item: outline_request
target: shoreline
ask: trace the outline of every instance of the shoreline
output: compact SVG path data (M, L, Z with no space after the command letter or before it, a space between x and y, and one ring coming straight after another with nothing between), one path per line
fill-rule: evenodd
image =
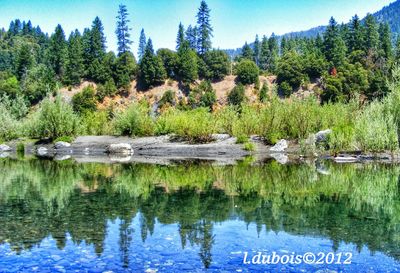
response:
M302 155L300 145L294 142L288 142L288 146L282 151L271 151L272 146L265 144L259 137L253 136L249 142L254 145L254 151L246 151L243 144L236 144L236 138L225 134L213 135L214 142L202 144L192 144L175 138L171 135L135 138L115 136L79 136L71 143L64 142L41 144L33 141L27 142L16 140L5 144L11 149L7 151L0 151L0 158L16 156L18 143L24 143L24 155L61 161L73 158L79 163L97 162L102 163L130 163L135 162L155 164L171 164L188 161L206 161L230 165L252 156L255 162L262 162L270 160L275 160L281 164L306 161L311 159L318 160L331 160L337 163L366 163L370 162L389 163L400 163L400 154L385 152L378 153L346 152L338 153L335 157L327 151L323 151L317 154Z

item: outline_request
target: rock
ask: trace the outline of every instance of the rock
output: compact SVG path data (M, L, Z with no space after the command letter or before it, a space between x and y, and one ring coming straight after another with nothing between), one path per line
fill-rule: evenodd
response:
M271 154L271 158L272 157L279 163L283 165L287 164L289 160L289 159L286 155L281 153L276 153L278 154Z
M39 147L36 152L38 154L36 155L42 156L46 155L48 153L48 149L45 147Z
M288 148L288 144L286 140L283 139L281 140L275 145L271 148L270 147L270 151L279 152L283 152Z
M320 131L315 134L315 142L317 143L326 142L328 139L328 135L332 133L332 130L331 129L327 129L327 130Z
M56 142L54 146L56 150L57 149L67 148L71 146L71 144L67 142L59 141L60 142Z
M9 148L9 146L5 144L1 144L0 147L0 152L7 152L12 150L10 146Z
M340 163L347 163L356 162L358 159L356 157L346 156L339 156L334 158L335 162Z
M11 155L7 152L0 152L0 158L6 158L10 156Z
M226 134L215 134L212 136L214 140L218 141L222 141L226 140L230 138L230 135Z
M133 149L131 145L127 143L119 143L117 144L111 144L106 148L107 153L112 154L116 154L131 155L134 153Z
M58 161L62 161L66 160L71 159L71 155L56 155L54 158L54 160Z

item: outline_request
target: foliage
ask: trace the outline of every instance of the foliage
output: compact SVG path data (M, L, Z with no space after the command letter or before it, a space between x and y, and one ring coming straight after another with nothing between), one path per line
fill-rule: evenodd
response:
M152 135L154 130L154 122L150 116L149 113L150 110L148 106L144 104L132 103L127 109L123 111L117 112L116 116L113 122L114 129L117 135L138 136L136 137Z
M263 103L267 101L269 97L269 91L268 84L266 83L264 83L260 91L259 96L259 101Z
M224 78L225 76L229 74L229 69L230 63L228 55L223 51L221 50L212 50L207 52L206 52L204 56L204 61L207 67L207 69L206 78L210 80L220 80Z
M255 151L256 148L254 143L250 142L246 142L248 143L245 143L243 148L245 149L243 150L250 151Z
M212 106L216 103L216 94L209 81L202 81L201 83L192 90L190 91L189 98L189 103L192 107L193 108L202 107L206 107L212 110Z
M109 118L108 112L103 110L104 111L90 112L85 112L85 113L81 119L80 124L80 132L81 134L90 135L109 135L113 133L112 131L111 124Z
M95 92L94 88L93 86L89 86L84 88L81 92L77 93L72 97L72 101L73 109L76 113L82 114L86 112L91 112L96 111L97 107Z
M105 97L111 97L115 95L118 91L113 79L109 79L104 85L101 84L97 85L96 92L96 99L101 102L103 101Z
M61 97L56 97L54 101L52 101L48 98L42 101L37 115L34 119L32 126L31 136L34 137L55 139L62 136L74 136L78 131L78 117L74 113L72 107L66 103L62 101Z
M158 103L160 108L161 108L165 105L175 105L175 92L171 90L167 90L163 95L159 102Z
M161 59L154 54L153 46L151 39L149 39L146 46L145 52L139 66L140 67L139 78L140 81L144 86L146 88L152 87L161 83L164 82L167 75Z
M236 74L238 77L238 81L244 85L248 84L252 84L256 83L257 80L259 75L259 70L257 66L253 61L249 60L245 59L247 60L243 60L237 65L236 70Z
M157 120L156 131L157 135L167 134L171 133L188 141L192 143L201 143L208 142L212 140L212 135L216 130L216 123L212 116L209 112L207 108L197 108L197 109L186 111L182 111L174 109L170 109L162 114Z
M245 93L245 88L242 84L238 84L238 85L234 87L228 95L228 100L229 104L235 106L239 106L244 102L246 98Z

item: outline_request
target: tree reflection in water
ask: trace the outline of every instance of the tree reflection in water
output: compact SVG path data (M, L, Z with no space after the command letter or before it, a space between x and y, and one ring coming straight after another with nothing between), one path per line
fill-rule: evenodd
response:
M212 249L215 242L214 225L232 219L238 219L248 224L255 223L257 231L283 231L296 235L322 236L333 241L334 249L338 247L340 242L354 243L360 251L363 246L367 246L371 252L380 251L399 260L400 228L399 167L391 165L366 164L338 165L325 162L329 175L319 173L314 164L280 165L274 162L260 165L253 165L243 162L233 166L215 166L207 163L197 164L186 163L170 166L139 164L126 165L78 164L72 161L59 162L32 160L19 161L7 159L0 161L0 243L9 243L15 252L19 252L37 245L46 237L51 236L56 240L58 249L65 248L68 233L75 244L83 242L93 245L97 254L101 255L104 249L108 221L120 220L119 239L119 251L123 265L128 268L130 247L133 233L139 232L144 243L154 232L156 223L177 224L183 250L189 244L199 246L199 255L205 267L209 266L212 260ZM135 217L139 217L140 231L133 230L131 223Z

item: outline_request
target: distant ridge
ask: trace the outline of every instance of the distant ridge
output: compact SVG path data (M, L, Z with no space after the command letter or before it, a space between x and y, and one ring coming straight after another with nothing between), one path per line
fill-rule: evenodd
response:
M392 33L393 33L396 38L400 33L400 0L396 0L387 6L384 7L380 10L372 14L380 24L382 22L388 23ZM285 37L300 37L311 38L315 37L319 34L322 34L325 30L327 26L319 26L307 30L287 33L281 36L277 36L280 38ZM229 49L225 50L230 57L233 58L241 53L241 48L236 49ZM329 19L327 17L327 22Z

